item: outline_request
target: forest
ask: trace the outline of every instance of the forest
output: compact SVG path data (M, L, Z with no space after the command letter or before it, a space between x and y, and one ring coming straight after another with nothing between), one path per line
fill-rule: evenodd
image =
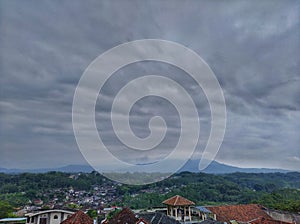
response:
M162 206L161 202L166 199L176 194L181 195L193 201L198 205L246 204L247 203L257 203L270 208L294 212L300 212L300 172L280 173L237 173L217 175L212 174L183 172L172 176L162 181L147 185L140 185L134 186L114 183L98 173L94 172L77 174L77 178L70 178L74 174L58 172L50 172L39 174L26 173L20 174L8 174L0 173L0 211L12 212L16 207L20 207L37 198L47 201L51 200L53 196L53 189L59 189L62 191L68 191L71 187L75 190L83 190L88 192L92 192L94 186L113 185L117 186L114 193L116 198L121 198L108 206L112 205L127 206L134 209L141 208L149 208ZM138 175L128 173L127 176L134 175Z

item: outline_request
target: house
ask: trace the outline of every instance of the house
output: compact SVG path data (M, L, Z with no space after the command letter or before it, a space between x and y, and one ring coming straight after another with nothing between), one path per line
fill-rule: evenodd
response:
M72 215L67 218L67 219L60 223L63 224L93 224L94 222L94 220L86 214L83 212L79 210L80 211L78 211Z
M40 199L35 199L34 201L33 199L33 204L37 206L39 206L43 205L43 201Z
M148 212L144 213L140 213L138 214L139 216L140 217L152 224L179 224L181 223L173 218L172 218L163 213L159 212Z
M195 203L181 196L177 195L176 195L162 202L163 204L167 205L167 215L173 217L177 220L186 221L190 221L192 220L191 215L191 206L194 206L195 204Z
M277 220L288 223L296 223L296 224L300 223L300 212L296 213L289 212L285 211L281 211L272 209L265 208L264 211L270 216L274 219Z
M207 219L208 220L201 221L200 224L224 224L224 222L220 222L215 220Z
M125 208L120 211L120 212L116 214L109 220L104 221L103 224L151 224L145 220L146 219L140 218L133 213L129 208Z
M26 224L59 224L63 221L75 213L72 211L55 209L53 210L45 210L31 213L25 214L25 217L27 217L26 222Z
M281 221L272 219L266 219L262 217L260 218L258 218L254 220L249 221L247 224L292 224L290 223Z
M199 218L199 220L216 220L216 214L214 214L209 210L203 206L195 206L192 210L193 214L196 214Z
M180 222L170 217L163 213L157 212L148 212L140 213L136 214L128 208L124 208L124 209L115 215L109 220L104 221L103 224L180 224Z
M265 212L266 208L260 205L254 204L247 204L243 205L236 205L214 206L206 206L206 208L210 211L215 214L215 217L217 221L229 223L233 223L254 224L288 224L290 223L279 221L274 219Z

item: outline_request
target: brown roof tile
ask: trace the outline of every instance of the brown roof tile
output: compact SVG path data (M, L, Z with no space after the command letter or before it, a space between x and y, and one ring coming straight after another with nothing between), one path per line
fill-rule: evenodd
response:
M141 218L140 217L136 223L137 224L142 224L140 223L147 224L151 224L145 220L146 219Z
M132 211L128 208L124 208L124 209L120 211L120 212L113 216L111 220L109 220L108 224L136 224L139 220Z
M162 202L163 204L175 206L182 206L191 205L195 205L195 203L181 196L177 195L175 196L174 196Z
M273 220L272 218L263 211L262 206L255 204L249 204L245 205L236 205L216 206L207 206L206 208L216 215L217 220L223 222L229 222L233 220L240 222L248 222L259 218L263 218L266 220Z
M76 213L72 215L61 223L62 224L93 224L93 219L83 212L81 211L77 211Z

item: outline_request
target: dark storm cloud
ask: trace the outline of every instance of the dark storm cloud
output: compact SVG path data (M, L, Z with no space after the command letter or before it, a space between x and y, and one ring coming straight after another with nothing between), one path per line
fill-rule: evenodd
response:
M1 28L0 41L0 126L0 166L9 167L51 167L75 163L85 163L77 147L72 129L72 102L75 88L83 72L92 60L105 51L123 42L146 38L159 38L178 42L196 51L210 66L219 80L225 95L228 113L227 128L224 142L217 157L219 161L236 165L278 167L300 170L299 130L300 124L300 101L299 22L299 2L295 1L131 1L19 1L7 0L0 3L0 24ZM194 97L203 94L182 72L167 66L152 68L145 64L135 68L119 71L119 76L103 90L101 105L97 104L97 116L109 117L111 99L118 89L129 81L131 77L140 73L155 74L165 67L166 76L173 77L184 85ZM144 127L149 117L157 112L168 114L171 109L148 106L141 103L133 109L132 125L134 130L141 136L145 136L150 131ZM201 135L198 151L194 157L199 157L208 136L210 126L207 102L202 95L197 104L201 121ZM105 130L103 134L110 146L117 150L122 148L110 135L112 131L108 122L104 121L100 124ZM171 129L167 145L172 146L177 140L178 127L175 122ZM153 99L150 104L156 105L161 101ZM176 119L176 113L171 113L169 117Z

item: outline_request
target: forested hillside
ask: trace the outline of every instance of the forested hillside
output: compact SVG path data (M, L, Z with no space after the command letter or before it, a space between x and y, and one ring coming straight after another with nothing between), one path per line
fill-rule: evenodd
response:
M6 202L13 207L26 205L32 203L32 200L39 198L45 202L50 201L55 197L63 202L65 201L65 193L71 188L77 191L83 190L88 195L92 195L95 187L99 188L102 186L116 186L112 197L116 199L108 203L107 206L116 204L133 208L146 208L160 206L162 201L171 196L178 194L193 200L198 205L225 204L252 203L258 203L271 208L297 212L300 211L300 173L296 172L286 173L253 174L245 173L238 173L218 175L199 173L198 174L186 172L174 175L163 181L148 185L134 186L123 185L114 183L101 175L95 172L87 174L72 174L56 172L51 172L43 174L0 174L0 199L2 203ZM129 175L137 175L135 174L126 174Z

